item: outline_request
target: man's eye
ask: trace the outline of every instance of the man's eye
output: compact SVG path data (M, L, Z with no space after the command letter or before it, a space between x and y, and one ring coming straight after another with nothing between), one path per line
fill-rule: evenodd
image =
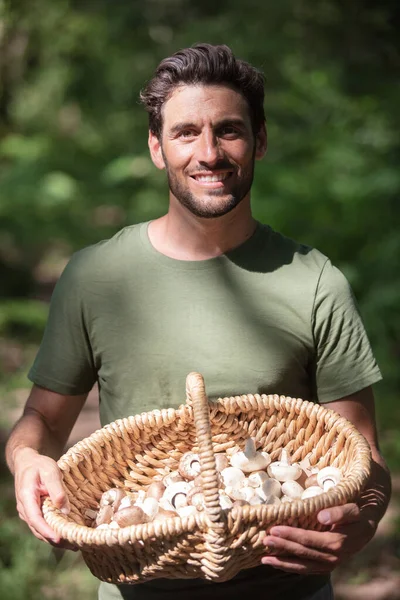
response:
M191 137L195 135L195 132L192 130L183 130L179 132L179 137L184 138Z
M220 133L220 135L225 136L234 137L232 136L237 136L239 132L238 131L234 126L230 126L228 125L221 128Z

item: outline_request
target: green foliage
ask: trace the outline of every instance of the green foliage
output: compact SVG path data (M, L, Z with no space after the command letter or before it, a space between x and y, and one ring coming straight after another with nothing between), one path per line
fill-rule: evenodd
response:
M65 600L82 594L88 600L95 600L97 593L98 582L83 565L81 555L68 552L63 556L61 561L57 560L49 546L38 540L31 534L27 532L27 527L15 514L14 498L7 492L12 484L8 477L1 482L0 519L0 587L2 600L57 600Z

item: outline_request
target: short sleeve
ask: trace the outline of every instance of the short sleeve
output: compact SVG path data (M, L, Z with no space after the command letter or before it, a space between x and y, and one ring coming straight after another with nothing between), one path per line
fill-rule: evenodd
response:
M347 280L342 273L327 260L322 270L316 291L312 317L312 324L316 356L316 381L317 393L319 402L330 402L354 393L379 381L382 377L374 356L351 288Z
M61 394L70 395L77 395L89 392L96 381L96 374L90 342L86 324L85 303L84 299L85 263L80 252L73 256L57 283L53 293L50 305L49 315L44 334L37 356L28 374L28 378L36 384Z

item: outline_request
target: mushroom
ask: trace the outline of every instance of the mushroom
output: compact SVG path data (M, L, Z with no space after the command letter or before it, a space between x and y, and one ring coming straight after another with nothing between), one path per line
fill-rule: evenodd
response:
M225 468L229 467L229 460L226 454L224 453L216 453L215 456L216 468L218 472L222 472Z
M289 498L296 499L301 498L304 488L296 481L291 481L286 481L282 483L282 493L286 496L291 497Z
M219 497L221 509L223 509L223 510L232 508L233 504L233 503L230 497L225 493L220 490L220 493Z
M264 500L269 496L275 496L279 498L282 493L281 485L279 481L273 478L269 478L264 481L256 490L257 494Z
M261 486L265 481L269 479L268 474L264 471L255 471L251 473L250 473L247 479L247 484L251 487L257 488Z
M117 511L123 498L126 497L126 492L120 488L111 488L102 494L100 501L100 507L108 505L112 506L114 512Z
M226 467L221 473L222 480L225 486L244 487L246 480L246 476L240 468L234 467Z
M159 509L159 504L158 500L152 497L146 497L142 504L141 503L141 507L144 513L152 520L157 513Z
M165 509L159 507L157 514L154 517L153 521L162 521L168 518L175 518L178 516L177 515L176 511L165 510Z
M263 504L270 505L278 505L281 503L281 499L278 497L274 495L268 495L263 502Z
M199 457L198 454L192 452L188 452L183 454L180 460L178 469L181 476L186 480L192 480L198 475L199 475L201 470Z
M322 469L317 475L317 480L320 487L325 491L327 491L338 484L342 478L342 474L340 470L335 467L329 466Z
M181 518L198 514L197 508L193 506L182 506L177 509L178 514Z
M147 489L146 494L146 498L155 498L156 500L160 500L163 495L164 492L166 487L163 483L162 481L153 481Z
M317 473L314 473L307 477L304 483L304 487L307 488L308 488L312 486L318 486Z
M286 449L282 449L281 457L279 461L274 462L269 465L267 470L270 477L282 482L293 480L297 480L301 475L302 471L301 467L296 463L292 464L290 463Z
M132 506L130 507L121 509L114 514L114 521L121 527L123 527L140 524L146 523L151 519L145 513L139 506Z
M314 497L323 493L324 491L323 489L318 486L309 486L311 487L306 488L302 494L301 497L302 500L309 498Z
M230 498L234 500L244 500L248 502L255 494L255 489L250 487L242 487L226 486L225 491Z
M193 487L193 488L189 490L186 497L187 503L189 505L195 506L197 510L202 511L204 508L205 503L204 500L204 496L202 488L197 487Z
M230 461L232 466L241 469L244 473L248 473L265 469L270 464L271 460L270 456L264 452L257 452L256 450L255 443L253 438L247 438L245 444L244 452L240 451L233 454Z
M165 475L162 479L162 483L163 483L165 487L167 487L173 483L180 482L178 481L183 481L183 478L178 471L173 471Z
M160 502L162 508L169 510L177 509L187 505L187 494L190 488L189 484L186 482L176 482L167 487Z
M112 506L108 504L101 506L97 514L95 522L97 526L101 525L108 524L110 523L113 517L114 513Z

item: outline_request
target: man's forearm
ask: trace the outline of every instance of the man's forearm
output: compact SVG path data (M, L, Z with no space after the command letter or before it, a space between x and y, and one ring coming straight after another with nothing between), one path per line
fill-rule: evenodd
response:
M57 460L62 453L65 441L60 439L52 433L39 414L33 411L23 413L24 414L14 427L8 439L6 446L6 461L11 472L14 476L16 457L23 454L26 455L31 452L45 455Z

